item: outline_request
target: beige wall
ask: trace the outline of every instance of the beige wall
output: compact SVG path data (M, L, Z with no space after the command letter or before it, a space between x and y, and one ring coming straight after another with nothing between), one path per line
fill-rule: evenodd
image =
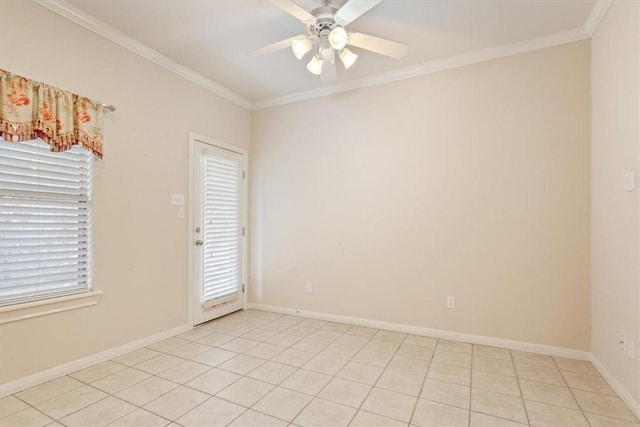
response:
M187 219L178 219L176 207L169 205L170 193L188 193L188 131L194 131L243 148L249 147L250 116L248 112L161 68L85 29L29 1L2 1L0 5L0 66L13 72L116 105L119 111L105 116L105 159L96 163L94 180L94 214L95 288L104 292L101 302L97 306L4 325L0 329L0 382L3 383L179 326L187 322L187 276Z
M589 217L589 41L584 41L380 86L258 111L252 115L252 260L250 300L254 302L583 350L590 350ZM445 309L446 296L457 296L457 309ZM313 282L313 293L305 293L305 282Z
M640 172L640 104L640 3L633 1L614 1L592 39L592 160L591 164L592 254L592 352L639 402L640 397L638 360L640 356L639 316L640 310L640 251L639 246L640 194L638 189L632 192L623 192L624 171L634 170L637 177ZM618 345L618 335L622 331L636 342L636 361L627 357Z

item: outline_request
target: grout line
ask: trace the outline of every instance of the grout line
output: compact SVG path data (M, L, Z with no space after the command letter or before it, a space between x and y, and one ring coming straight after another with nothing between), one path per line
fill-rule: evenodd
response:
M440 340L436 339L435 345L431 354L431 356L428 361L427 371L425 372L415 405L411 414L410 420L409 424L413 420L417 406L421 398L422 393L424 388L424 386L428 377L429 370L431 369L432 362L436 352ZM429 399L424 399L427 400Z
M575 396L574 392L573 391L569 385L564 375L562 370L559 367L554 357L552 357L552 362L553 360L554 365L560 374L561 378L562 378L564 383L569 391L572 397L578 406L583 417L586 421L589 426L591 426L591 422L590 422L578 400Z
M320 397L317 397L320 393L336 376L335 375L331 377L331 378L312 398L306 405L304 405L302 409L295 415L290 423L293 423L294 420L312 403L314 399L318 398ZM320 354L321 351L322 351L332 344L340 337L346 334L346 331L345 331L338 337L332 341L324 348L319 352L316 353L316 355ZM302 366L306 365L309 361L313 359L313 356L312 358L305 362L301 367L297 367L297 370L287 377L289 378L296 373L302 369ZM291 390L287 388L281 385L287 380L285 378L278 386L278 387L282 387L286 389ZM293 345L289 348L291 348L302 341L307 338L303 338ZM349 424L350 423L357 413L357 409L356 411L352 417L349 421ZM296 390L292 390L293 391L300 393L300 392ZM350 360L349 358L350 361L354 357L355 357L355 353L354 355ZM337 375L340 371L339 371L335 374ZM372 341L371 340L370 338L368 342ZM346 330L349 331L350 328ZM318 330L317 328L316 331ZM307 393L302 393L305 394Z
M241 375L235 372L225 370L217 367L235 358L242 353L238 353L234 352L236 354L230 358L222 362L215 366L207 365L205 366L210 366L208 370L188 380L183 383L177 383L171 380L165 378L159 377L160 378L175 383L173 384L178 384L178 387L174 388L166 393L146 403L145 403L144 407L155 401L159 399L169 393L179 388L179 387L183 387L208 395L209 397L199 404L191 408L184 413L177 417L176 420L181 417L194 410L210 400L214 397L218 399L226 401L238 406L245 408L245 410L238 415L234 420L242 415L250 409L235 402L233 402L218 396L217 395L239 381L243 378L246 378L246 375ZM235 374L240 376L232 382L221 389L214 394L210 394L210 393L199 390L187 385L187 383L197 378L210 372L213 368L216 368ZM263 365L266 361L261 364L248 372L249 373ZM228 327L231 327L239 322L234 322ZM232 350L221 349L226 351L230 351ZM177 423L175 420L169 420ZM221 348L219 347L211 347L214 348ZM158 373L165 372L162 371ZM206 350L209 351L211 350ZM167 368L170 369L172 368Z
M471 407L472 401L473 379L473 367L474 353L476 345L472 344L471 347L471 357L470 372L469 393L469 403L468 422L468 426L470 427L471 425Z
M101 402L107 399L112 396L111 394L107 393L108 394L104 397L99 399L83 407L73 411L59 418L54 418L50 416L47 417L54 419L58 422L62 423L62 421L61 420L65 418L83 410L90 406Z
M107 427L113 424L121 419L126 417L138 410L143 410L161 418L167 421L168 423L167 425L171 423L173 421L169 419L156 413L146 410L143 408L126 401L124 399L120 399L136 407L135 408L135 409L116 419L112 421L104 427ZM111 396L116 397L118 396L111 395Z
M116 395L113 396L148 412L150 412L162 418L167 419L167 418L161 415L143 408L153 402L158 400L168 394L181 387L187 388L204 394L209 395L209 397L199 404L191 408L186 412L176 417L176 420L181 417L185 415L189 412L195 409L211 399L215 395L212 395L201 390L197 390L185 384L200 376L205 374L215 367L206 364L202 364L209 367L208 370L188 380L183 383L179 383L170 379L161 377L158 375L184 362L181 362L168 368L153 374L146 372L152 376L142 381L145 381L153 377L170 382L177 385L177 387L175 387L163 394L147 402L142 406L139 406L130 402L120 398ZM185 359L179 356L177 356L167 353L176 349L182 347L180 346L168 350L165 352L160 351L162 355L167 355L180 358L186 361L192 361L192 359ZM140 383L140 382L119 391L118 393L136 385ZM237 382L242 376L240 377L227 386L227 387ZM236 357L238 354L237 352L236 355L231 358L227 359L227 361L232 359ZM169 419L170 422L177 422L174 420ZM187 343L183 344L185 345L190 342L193 342L187 340ZM218 347L211 347L211 349L216 348L220 348ZM139 363L139 364L144 363L144 361ZM225 361L218 365L225 363ZM229 325L233 327L233 324ZM225 389L223 388L219 392ZM154 351L159 351L158 349ZM193 357L200 356L197 355ZM193 363L198 363L197 361ZM205 344L199 343L203 345ZM247 411L243 411L243 413L245 412ZM211 351L207 350L205 351ZM233 322L236 323L238 322ZM176 337L171 337L174 338ZM155 356L158 357L160 356ZM147 359L150 360L152 359ZM241 406L243 405L238 405Z
M386 368L397 352L397 350L392 357L387 363L378 377L373 384L367 384L370 388L369 390L356 410L353 419L359 411L363 410L362 408L375 388L376 385L384 373ZM369 344L377 334L377 332L372 335L369 339L350 360L354 362L355 363L359 363L352 360L353 358ZM402 344L402 341L398 348L399 349ZM386 417L390 419L395 419L390 417ZM407 338L403 338L403 342ZM380 413L375 415L381 415Z
M296 366L296 370L290 375L287 378L283 379L277 387L281 387L287 390L293 391L294 392L303 394L307 396L311 396L311 400L298 411L288 423L293 424L293 421L301 415L304 411L318 395L331 381L331 379L322 387L320 389L315 395L310 395L297 390L294 390L282 385L288 378L290 378L301 370L302 370L302 366L306 365L310 361L314 358L313 357L308 360L304 362L301 366ZM296 343L292 344L290 348L296 350L292 347L310 337L308 336L297 341ZM321 351L322 351L327 347L334 341L326 345ZM321 352L316 352L315 357ZM316 333L319 329L321 328L316 328ZM344 333L341 335L340 336L344 335ZM351 420L348 421L351 422ZM298 350L301 351L303 350Z
M310 339L308 335L305 337L300 337L297 341L293 343L287 348L266 361L272 361L275 363L280 363L273 361L273 357L274 358L288 349L309 353L312 353L313 355L310 359L306 361L300 366L296 366L288 365L282 362L281 364L295 368L297 369L286 378L282 380L279 384L275 385L268 383L274 387L267 393L251 405L250 409L252 408L263 399L276 388L280 387L287 390L302 394L306 396L311 396L311 400L298 411L292 419L292 421L282 420L288 423L292 423L306 408L317 396L320 392L326 385L322 387L320 391L315 395L311 395L292 389L286 387L282 385L286 380L300 371L304 369L301 368L305 365L316 356L323 350L333 342L328 343L323 349L314 353L302 350L294 349L293 347L306 339ZM247 378L252 379L251 377L247 377L247 375L259 368L257 367L247 372L244 377ZM324 325L317 328L315 328L317 333ZM274 416L270 414L263 414L279 419L283 420ZM262 413L261 411L255 409L251 409L257 412ZM276 333L276 335L280 333L285 332L284 331ZM222 390L215 395L222 392ZM300 321L295 324L301 323ZM342 333L340 336L345 335ZM327 384L332 380L330 379ZM289 329L288 327L285 331ZM313 372L312 370L308 372ZM265 365L264 364L259 366ZM271 338L271 337L266 340Z
M509 352L510 356L514 369L514 371L516 375L516 381L520 395L520 397L523 407L527 421L527 425L531 425L531 423L525 401L520 383L520 378L519 378L517 370L515 361L512 353L510 349Z
M30 404L30 408L35 410L40 413L47 417L48 419L53 420L55 422L59 421L57 419L45 413L35 406L31 405ZM108 396L95 402L93 403L96 403L107 398ZM48 425L52 423L49 423L45 425ZM25 410L29 409L29 408L25 409Z

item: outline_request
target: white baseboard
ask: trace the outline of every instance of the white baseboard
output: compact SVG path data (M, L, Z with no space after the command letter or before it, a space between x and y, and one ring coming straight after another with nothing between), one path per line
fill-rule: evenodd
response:
M595 355L591 354L591 362L607 382L620 397L630 409L636 417L640 418L640 404L608 370L599 360Z
M513 350L532 352L554 356L583 360L591 360L591 353L587 351L529 343L469 334L460 333L401 324L353 317L300 310L285 307L268 305L256 303L249 303L248 308L285 314L296 315L328 321L351 324L360 326L405 333L466 342L483 345L506 348Z
M184 325L147 337L79 359L55 367L17 380L0 385L0 398L15 393L87 367L100 363L154 343L178 334L189 331L194 327L190 324L184 324Z

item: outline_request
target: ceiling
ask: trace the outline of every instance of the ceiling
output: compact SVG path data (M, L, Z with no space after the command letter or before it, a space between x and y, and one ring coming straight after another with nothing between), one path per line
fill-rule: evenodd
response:
M306 32L303 24L265 0L123 0L115 1L93 0L48 0L91 21L93 29L99 28L99 32L120 32L122 37L134 39L181 65L194 75L228 90L247 106L277 104L280 99L293 99L301 93L326 93L333 88L352 88L363 82L375 82L377 77L385 75L387 80L411 75L408 70L427 70L429 65L450 58L499 49L517 53L515 46L531 44L531 40L543 38L549 46L588 37L587 25L597 0L386 0L346 27L348 31L356 31L409 44L408 54L402 59L394 59L355 48L350 49L360 55L355 65L347 71L339 63L336 82L328 84L308 72L305 67L309 57L297 61L289 48L267 55L251 55L252 50ZM310 11L321 4L321 0L294 0L303 8ZM339 8L346 0L333 0L332 5Z

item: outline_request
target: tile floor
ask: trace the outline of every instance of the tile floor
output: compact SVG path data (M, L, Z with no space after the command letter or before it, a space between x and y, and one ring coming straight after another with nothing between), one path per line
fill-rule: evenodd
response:
M364 427L393 426L543 426L640 427L640 423L589 362L566 359L348 325L251 310L236 313L203 325L194 330L4 398L0 400L0 426L150 426L320 426L325 427L354 426Z

